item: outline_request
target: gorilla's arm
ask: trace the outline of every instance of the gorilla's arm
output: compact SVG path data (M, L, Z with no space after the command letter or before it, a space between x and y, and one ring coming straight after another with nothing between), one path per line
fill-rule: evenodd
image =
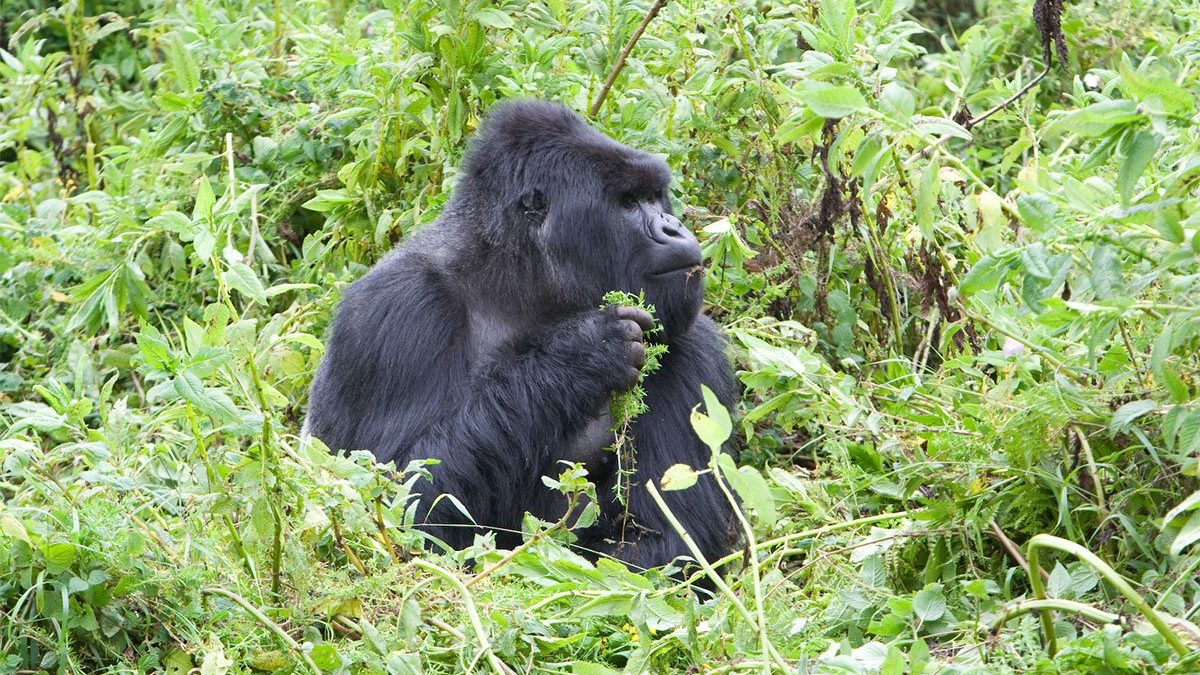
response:
M712 453L699 439L689 424L692 407L702 402L701 384L707 385L727 408L732 408L737 399L737 389L722 337L715 323L702 314L688 333L672 343L660 370L645 381L648 410L634 425L636 464L635 483L629 491L629 510L640 529L630 526L627 530L628 543L615 545L596 542L584 543L643 567L658 565L680 556L693 556L646 491L645 482L660 480L665 470L673 464L684 463L700 470L707 467ZM662 492L665 501L710 561L725 555L736 537L734 516L729 503L712 477L706 474L693 486L681 491ZM605 534L607 538L619 541L620 529L616 524ZM612 494L610 481L599 489L599 494ZM610 503L604 511L611 513L619 508Z
M382 461L396 460L399 467L412 459L429 458L441 462L430 468L434 485L422 482L418 520L427 521L424 530L458 548L469 544L474 531L450 499L436 497L447 492L460 500L479 525L516 529L532 491L546 489L540 485L541 467L588 423L588 412L599 407L612 390L626 386L635 376L642 332L624 309L578 314L532 338L520 353L505 350L473 372L469 362L470 336L463 304L430 273L392 259L348 289L336 321L325 363L314 387L310 427L313 434L335 448L368 448Z

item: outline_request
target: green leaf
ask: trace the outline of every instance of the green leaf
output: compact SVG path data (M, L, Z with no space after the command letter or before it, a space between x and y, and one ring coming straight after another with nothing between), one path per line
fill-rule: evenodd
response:
M193 221L203 219L207 220L212 218L215 201L215 197L211 185L206 176L202 176L198 188L192 215L191 218Z
M318 212L329 212L340 206L353 203L354 199L348 195L343 189L325 189L318 190L316 196L302 204L302 208Z
M926 167L921 178L916 196L916 204L915 215L917 224L925 241L931 241L935 238L933 231L941 189L941 184L938 164L932 160Z
M159 215L149 219L146 223L147 227L154 230L164 230L182 234L190 231L192 227L191 221L186 214L175 211L165 211Z
M936 583L928 585L913 598L913 611L922 622L938 621L946 612L946 603L943 593L943 588L941 584Z
M769 529L777 522L778 514L769 485L760 473L753 467L737 467L735 461L730 455L723 453L717 458L722 477L726 480L743 502L743 506L747 508L763 526Z
M477 11L473 14L473 18L480 23L486 26L494 28L503 29L511 28L514 24L512 18L507 14L499 9L489 8L485 8Z
M1135 420L1157 409L1158 405L1154 400L1139 400L1124 404L1114 412L1109 425L1110 434L1114 435L1126 429Z
M1149 164L1163 139L1161 135L1145 130L1139 130L1133 133L1127 144L1126 150L1118 174L1117 185L1122 205L1128 205L1134 189L1138 180Z
M1047 196L1040 194L1022 195L1017 199L1017 207L1023 223L1031 229L1038 232L1044 232L1051 228L1054 222L1058 207Z
M679 463L671 466L664 473L661 480L661 486L663 491L671 491L687 489L695 484L698 480L699 474L696 470L685 464Z
M853 87L842 85L835 85L819 82L809 82L804 85L801 97L807 105L815 114L828 119L842 118L855 112L866 106L866 101L860 92Z
M267 299L264 287L257 275L245 263L237 262L228 267L225 279L231 287L237 290L245 297L259 304L265 304Z
M1106 300L1116 296L1122 291L1122 273L1121 262L1113 246L1106 244L1098 244L1093 248L1092 264L1090 278L1092 288L1099 300Z
M1138 109L1137 102L1129 99L1116 99L1096 103L1058 118L1049 128L1058 133L1070 133L1089 138L1094 138L1106 135L1115 127L1141 120L1142 116Z
M993 289L999 282L1004 274L1011 266L1011 258L999 258L989 255L985 255L976 262L967 273L960 278L959 293L965 297L986 289Z
M1161 106L1160 111L1178 115L1189 115L1195 108L1195 100L1193 94L1175 82L1169 75L1162 71L1151 74L1131 70L1125 61L1120 66L1121 87L1127 94L1141 101ZM1148 59L1143 63L1154 63L1154 59Z
M61 542L51 544L45 547L43 551L43 555L45 559L47 572L53 575L56 575L68 569L74 562L76 555L76 547L70 543Z
M1200 510L1200 490L1193 493L1179 504L1170 510L1163 519L1162 527L1167 527L1171 521L1180 516L1186 512L1194 510Z
M336 648L330 644L318 644L313 647L310 656L314 664L324 671L332 671L338 669L342 664L342 660Z
M627 616L632 609L636 594L628 592L611 592L599 596L585 603L576 610L574 614L581 617L594 616Z
M158 331L148 327L147 330L134 335L141 355L146 364L155 370L162 372L172 372L176 361L171 353L170 348L166 340Z
M1191 516L1170 545L1170 552L1172 556L1178 556L1185 549L1200 539L1200 511L1195 511Z
M700 413L698 404L691 414L691 423L694 430L701 440L716 452L732 433L732 425L728 412L709 388L705 385L700 385L707 413Z
M1056 256L1051 256L1045 246L1039 242L1027 246L1022 253L1022 263L1027 273L1040 280L1047 281L1054 279L1057 275L1061 260Z
M973 139L971 132L964 127L947 118L921 115L917 115L912 118L914 128L921 133L936 136L948 136L969 141Z
M174 389L178 394L205 414L222 423L236 422L240 420L237 408L223 391L206 388L194 373L184 371L173 380Z

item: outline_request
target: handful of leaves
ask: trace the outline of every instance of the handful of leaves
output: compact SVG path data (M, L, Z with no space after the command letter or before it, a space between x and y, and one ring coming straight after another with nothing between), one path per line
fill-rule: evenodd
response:
M661 360L668 350L667 344L646 342L645 346L646 360L641 368L638 382L631 390L614 395L610 403L611 429L616 435L616 440L609 450L617 454L617 465L618 479L615 483L614 490L618 502L625 506L628 484L634 470L635 458L629 436L629 431L633 421L649 409L645 401L646 393L642 385L647 376L657 371L661 366ZM659 334L663 329L657 318L655 308L646 302L643 294L634 295L627 292L614 290L604 294L602 307L614 305L639 307L656 319L654 328L646 332L647 336Z

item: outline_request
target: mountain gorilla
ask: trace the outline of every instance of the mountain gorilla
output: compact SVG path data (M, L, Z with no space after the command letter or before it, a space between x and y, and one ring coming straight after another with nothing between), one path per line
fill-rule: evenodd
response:
M700 312L704 287L700 247L694 236L672 213L667 191L671 173L663 161L609 139L560 105L524 100L495 108L470 147L457 187L438 220L392 252L345 291L311 392L308 431L334 449L368 449L381 461L432 458L433 486L421 481L418 527L459 549L471 543L474 533L495 527L500 545L515 546L525 511L550 521L562 517L562 495L542 484L541 476L558 477L562 460L585 462L596 485L602 516L579 535L584 553L605 553L642 567L659 566L689 552L642 486L678 462L703 469L711 455L690 428L689 413L701 400L700 384L707 384L727 406L735 400L734 382L719 327ZM604 293L616 289L645 295L660 317L668 350L659 370L644 381L648 410L630 427L636 461L626 504L636 526L623 528L623 508L614 500L615 468L609 404L612 394L633 388L645 359L644 332L653 327L650 315L635 307L600 307ZM666 499L707 558L723 556L733 544L732 510L712 478L706 475L689 490L666 493ZM454 495L480 526L472 525L443 493Z

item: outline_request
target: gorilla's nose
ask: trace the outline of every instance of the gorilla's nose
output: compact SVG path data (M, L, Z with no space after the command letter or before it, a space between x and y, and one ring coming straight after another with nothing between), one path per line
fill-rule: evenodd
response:
M680 240L685 240L693 236L674 215L663 213L651 224L657 239L665 243L673 239Z

